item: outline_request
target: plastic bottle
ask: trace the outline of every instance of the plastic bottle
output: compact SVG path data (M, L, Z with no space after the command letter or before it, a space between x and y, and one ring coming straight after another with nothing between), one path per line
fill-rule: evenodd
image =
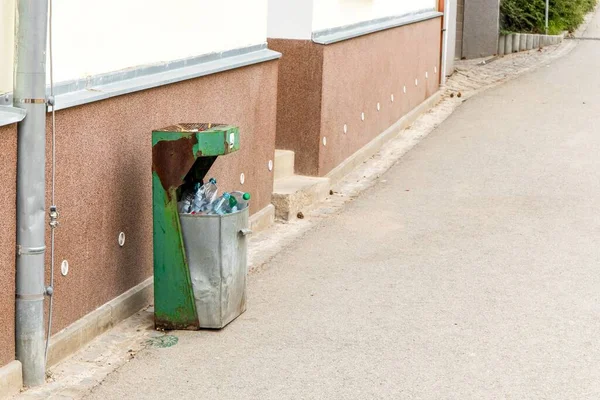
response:
M213 203L213 206L210 214L222 215L231 213L236 206L237 205L237 201L235 197L228 193L223 193L223 195Z
M200 185L198 183L192 188L184 191L182 195L181 199L178 203L178 208L180 213L184 213L186 214L191 212L191 208L195 197L195 194L198 190Z
M238 191L233 191L235 192L231 192L231 195L235 197L237 201L237 205L235 210L233 210L233 212L238 211L240 211L248 207L251 197L250 193Z
M196 191L191 208L191 213L197 213L206 211L207 206L211 204L215 200L217 196L217 189L216 180L212 177L208 182L203 185Z

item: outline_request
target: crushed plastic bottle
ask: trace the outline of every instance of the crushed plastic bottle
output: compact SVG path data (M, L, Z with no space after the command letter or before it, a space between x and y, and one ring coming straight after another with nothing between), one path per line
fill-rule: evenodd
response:
M251 197L250 193L238 191L231 192L231 194L237 200L237 204L232 212L240 211L248 207Z
M202 212L206 212L209 208L210 204L214 202L217 196L217 185L216 179L212 178L209 181L200 187L196 191L193 201L190 208L190 212L193 214Z
M191 212L191 208L195 197L195 195L199 188L201 184L197 183L192 188L185 191L182 195L181 199L178 203L178 208L180 213L184 213L186 214Z
M211 210L208 214L215 215L223 215L227 214L232 213L236 206L237 206L237 202L236 198L229 193L226 192L218 199L214 202Z

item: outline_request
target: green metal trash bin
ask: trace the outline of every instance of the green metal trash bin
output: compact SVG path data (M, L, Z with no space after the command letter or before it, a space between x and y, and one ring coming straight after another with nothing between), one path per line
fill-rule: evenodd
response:
M201 123L197 124L181 124L154 131L152 136L153 154L153 218L155 327L165 329L179 329L222 328L246 310L247 247L245 238L248 233L248 208L233 214L218 216L179 215L177 203L181 195L181 187L194 181L202 181L218 156L239 150L239 128L230 125Z

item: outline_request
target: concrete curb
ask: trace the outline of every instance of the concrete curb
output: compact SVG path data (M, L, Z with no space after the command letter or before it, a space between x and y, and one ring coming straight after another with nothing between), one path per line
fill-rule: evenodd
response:
M22 388L22 367L20 361L15 360L0 368L0 399L7 399L13 395L19 393Z
M48 366L52 366L76 352L95 338L115 325L139 311L153 302L153 276L134 287L80 319L66 328L51 337L48 355Z
M522 51L526 51L552 45L560 44L564 39L564 35L552 35L530 34L522 34L516 33L512 34L499 36L499 41L498 55L506 55ZM503 44L503 48L499 47Z
M506 36L504 35L502 35L499 37L497 55L499 56L503 56L505 53L505 46Z
M520 50L520 39L521 35L518 33L516 33L512 35L512 51L515 52L519 52Z
M275 219L275 208L273 204L270 204L265 207L251 216L249 220L250 225L250 229L254 232L258 232L267 229L274 223Z
M526 51L527 49L527 44L529 35L527 34L521 34L520 37L520 42L519 51Z
M533 34L527 34L526 45L526 51L531 50L534 48L534 41Z
M275 184L272 196L272 202L275 208L275 216L278 220L287 221L291 221L296 219L299 212L305 213L311 210L325 199L329 193L332 181L328 178L295 175L278 180Z
M506 35L505 38L505 55L513 54L511 53L513 52L512 45L513 41L512 39L512 35Z
M439 90L391 126L337 166L325 176L331 180L332 187L344 177L365 161L377 153L387 142L395 137L399 132L413 123L418 117L432 108L441 100L443 94L443 90Z
M551 44L551 39L549 35L542 35L540 39L541 43L541 46L547 46Z

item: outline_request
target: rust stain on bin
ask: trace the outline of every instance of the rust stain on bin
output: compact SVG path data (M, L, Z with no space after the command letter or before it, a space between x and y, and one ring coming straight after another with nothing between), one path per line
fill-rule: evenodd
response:
M170 197L169 188L180 186L184 177L194 163L195 159L193 149L197 143L197 139L195 135L190 135L192 136L172 141L159 141L153 148L153 169L157 174L163 187Z

